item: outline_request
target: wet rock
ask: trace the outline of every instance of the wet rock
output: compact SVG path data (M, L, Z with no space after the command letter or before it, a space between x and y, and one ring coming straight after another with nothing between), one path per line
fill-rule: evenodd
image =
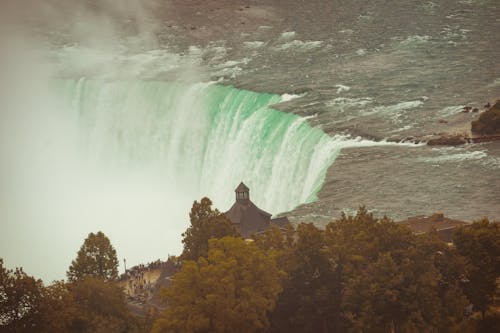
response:
M295 89L291 92L294 94L297 94L298 95L306 93L312 91L312 88L308 87L300 87Z
M487 110L481 113L477 120L471 122L471 130L473 133L485 136L488 135L500 135L500 100L497 100L496 103Z
M462 145L468 143L468 141L465 137L461 136L443 136L434 139L430 139L427 143L428 145L433 146L443 145L446 146L455 146Z

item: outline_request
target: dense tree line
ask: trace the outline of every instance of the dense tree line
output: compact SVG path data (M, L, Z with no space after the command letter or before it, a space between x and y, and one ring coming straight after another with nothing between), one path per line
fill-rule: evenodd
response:
M436 232L418 235L386 218L378 219L361 207L355 216L343 216L322 229L310 224L301 224L295 229L290 227L286 230L273 229L255 237L255 241L249 243L233 236L232 232L219 234L220 240L208 240L215 235L206 230L221 230L224 222L210 217L204 221L212 226L208 228L194 230L188 235L209 248L198 253L198 259L184 260L182 270L174 276L173 285L163 293L168 309L156 321L154 332L268 332L272 333L315 332L485 332L500 331L498 309L493 307L497 289L497 280L500 275L500 225L483 220L458 229L455 234L455 245L451 246L439 239ZM275 288L281 292L266 293L264 287ZM239 313L237 303L249 306ZM201 206L194 204L192 217ZM244 260L245 256L268 259ZM245 278L249 272L255 272L252 279ZM205 211L204 216L211 216L210 208ZM263 297L267 298L267 303L258 302ZM265 275L262 269L261 262L265 262Z
M26 274L21 268L10 270L5 267L0 258L0 332L33 333L66 333L70 332L81 333L109 333L144 332L148 331L148 324L142 320L133 316L127 308L123 290L116 285L118 263L115 250L108 239L102 232L89 234L67 272L68 282L57 281L48 286L44 286L42 281Z
M225 332L253 333L336 332L499 332L498 284L500 273L500 224L484 220L459 228L454 234L454 246L440 240L436 232L418 235L386 218L378 219L361 207L355 216L344 215L321 229L311 224L300 224L295 228L271 229L249 241L240 237L229 220L212 206L210 199L204 198L199 202L194 202L190 215L191 224L183 236L182 268L173 276L172 284L161 292L166 308L153 318L140 318L133 316L127 306L124 293L116 283L118 262L114 248L104 233L89 234L67 272L68 282L60 281L48 286L28 275L22 269L8 270L0 258L0 332L180 332L184 333Z

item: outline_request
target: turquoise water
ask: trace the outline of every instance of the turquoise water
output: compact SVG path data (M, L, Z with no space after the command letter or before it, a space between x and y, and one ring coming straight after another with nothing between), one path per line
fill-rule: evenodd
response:
M249 185L251 199L261 208L273 214L289 211L299 204L314 201L329 168L342 148L391 144L327 135L319 129L311 127L305 118L274 110L271 105L281 102L282 96L259 93L206 83L183 83L137 80L82 79L52 79L38 99L16 99L17 103L3 119L1 152L7 163L2 165L3 175L0 193L0 218L3 222L0 237L0 250L9 266L21 265L31 273L48 281L62 278L66 267L89 232L103 231L116 247L119 257L134 265L181 253L182 249L181 235L189 225L189 211L194 200L208 196L220 211L227 211L234 201L234 189L242 181ZM24 249L36 249L37 257L32 252Z
M190 84L150 81L112 81L80 79L76 80L59 80L54 83L57 95L61 96L69 106L75 121L78 125L78 148L87 162L111 172L131 169L161 175L172 190L181 188L195 199L208 195L221 210L228 209L233 200L233 190L242 180L251 188L251 199L264 209L277 213L289 210L302 203L314 200L328 169L346 139L341 137L333 138L316 128L309 126L306 120L295 115L274 110L270 106L282 100L278 95L259 93L206 83Z

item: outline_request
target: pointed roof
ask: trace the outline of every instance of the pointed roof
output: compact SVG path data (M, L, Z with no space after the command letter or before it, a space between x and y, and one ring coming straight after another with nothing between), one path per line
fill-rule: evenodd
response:
M243 201L237 200L229 210L225 214L236 226L239 232L246 238L250 237L253 234L267 229L270 225L271 214L257 207L254 203L249 200Z
M249 190L249 188L242 182L240 182L240 183L236 189L235 188L235 192L248 192Z
M273 226L281 228L289 224L288 218L284 217L271 220L272 215L256 206L250 199L248 194L241 195L241 193L249 193L249 189L242 181L235 190L236 194L236 201L232 206L225 214L234 225L238 231L244 238L248 238L255 234L263 232Z

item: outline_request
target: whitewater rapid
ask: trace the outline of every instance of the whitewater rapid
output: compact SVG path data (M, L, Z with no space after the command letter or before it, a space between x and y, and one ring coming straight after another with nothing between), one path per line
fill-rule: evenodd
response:
M222 210L227 209L233 201L233 190L242 180L252 189L252 199L261 207L273 213L279 213L292 209L299 204L314 201L327 171L342 147L367 145L371 142L339 136L330 137L319 129L310 127L305 118L274 110L270 106L283 100L277 95L258 93L208 83L188 84L153 81L101 81L82 78L78 80L59 80L54 82L54 87L67 104L78 124L79 149L86 159L108 170L123 170L137 168L156 173L168 181L173 189L182 188L196 199L206 195Z
M396 143L370 141L341 135L331 136L310 125L306 118L273 109L274 104L289 100L290 96L258 93L210 83L187 83L145 80L82 79L52 79L36 105L32 102L6 118L2 155L7 163L2 168L4 185L0 190L0 217L3 222L0 238L0 249L7 263L23 266L27 271L48 281L61 278L83 240L90 232L103 231L116 248L120 259L126 258L129 265L147 262L182 252L181 235L189 225L189 210L193 202L207 195L221 212L227 210L234 201L234 188L242 181L249 185L251 198L259 207L273 214L286 212L301 204L315 201L327 171L343 148L388 145ZM12 146L12 138L20 139ZM36 249L36 255L28 249Z

